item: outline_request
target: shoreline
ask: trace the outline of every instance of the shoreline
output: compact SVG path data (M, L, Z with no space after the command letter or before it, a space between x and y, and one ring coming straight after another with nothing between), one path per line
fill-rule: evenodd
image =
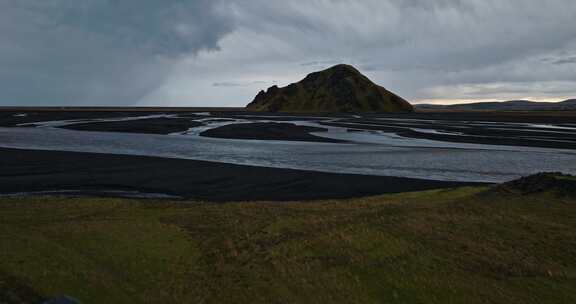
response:
M72 191L79 195L94 195L115 196L121 193L149 193L180 197L187 200L222 202L227 201L285 201L353 198L391 193L409 192L477 185L486 185L481 183L454 182L394 177L330 173L238 165L203 161L185 160L153 157L73 152L27 150L0 148L0 194L5 194L62 191Z

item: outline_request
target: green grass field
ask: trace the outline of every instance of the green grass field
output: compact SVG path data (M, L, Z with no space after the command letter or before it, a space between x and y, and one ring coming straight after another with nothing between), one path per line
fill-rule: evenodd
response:
M281 203L239 203L215 204L84 198L0 198L0 303L34 303L51 296L68 295L88 303L451 303L576 303L576 199L544 193L523 196L491 192L483 188L464 188L346 200Z

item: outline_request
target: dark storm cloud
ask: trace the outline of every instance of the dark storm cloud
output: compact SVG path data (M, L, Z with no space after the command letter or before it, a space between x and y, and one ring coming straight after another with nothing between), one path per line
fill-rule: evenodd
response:
M112 0L5 0L0 2L0 76L2 104L127 104L134 103L161 84L173 59L182 54L194 54L200 51L218 49L218 40L232 29L229 20L221 16L218 10L219 1L207 0L192 1L178 0L144 0L134 1Z
M576 64L576 56L570 56L572 57L567 57L559 59L552 61L552 63L560 65L567 64Z
M188 1L184 0L140 0L136 1L116 0L68 0L49 8L44 7L43 13L51 17L54 27L65 26L79 30L89 35L93 34L105 36L113 43L118 46L139 47L140 51L159 54L175 54L189 52L196 52L203 49L216 49L219 38L231 29L226 19L218 17L214 9L219 1L205 0Z
M377 82L411 100L479 98L558 98L571 95L569 87L576 87L576 65L573 51L576 47L576 27L572 26L576 8L576 1L556 0L362 0L292 0L288 1L246 0L0 0L0 104L82 104L221 105L238 106L250 101L257 92L276 82L281 85L301 79L308 73L338 63L353 64Z

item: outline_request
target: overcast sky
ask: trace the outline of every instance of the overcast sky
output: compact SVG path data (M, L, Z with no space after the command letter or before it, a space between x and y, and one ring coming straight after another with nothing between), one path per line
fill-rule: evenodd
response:
M245 106L260 90L276 84L281 86L301 80L308 73L340 63L351 63L377 83L413 102L452 102L482 100L536 99L554 101L576 96L576 1L572 0L203 0L0 0L0 105L153 105L176 106Z

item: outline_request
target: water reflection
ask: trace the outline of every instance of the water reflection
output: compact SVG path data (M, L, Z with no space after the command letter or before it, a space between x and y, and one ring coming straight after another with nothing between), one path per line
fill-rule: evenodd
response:
M220 139L200 137L194 132L187 135L154 135L75 131L53 128L0 128L0 147L13 148L104 153L188 159L271 167L299 169L341 173L353 173L443 180L499 182L542 171L559 171L576 174L576 151L529 147L499 146L453 143L407 138L381 132L349 132L343 128L329 127L329 132L316 135L355 141L347 144ZM297 124L316 125L312 122L303 122Z

